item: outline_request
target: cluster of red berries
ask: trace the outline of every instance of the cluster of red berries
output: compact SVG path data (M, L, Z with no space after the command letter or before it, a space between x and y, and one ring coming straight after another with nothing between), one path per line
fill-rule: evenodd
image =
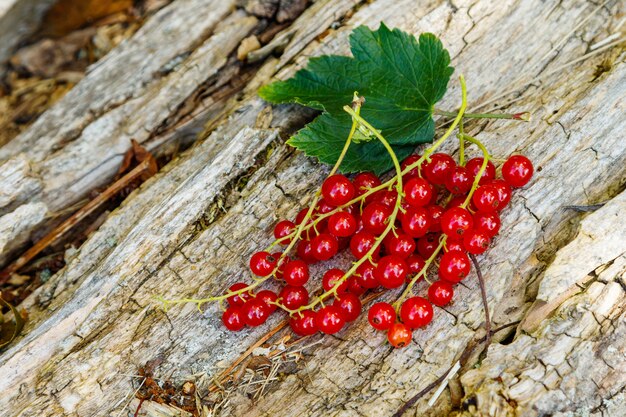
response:
M275 225L274 234L278 244L295 247L297 255L293 259L286 253L257 252L250 258L250 270L258 277L273 277L285 283L279 294L265 289L254 294L253 289L257 285L235 284L229 288L228 307L221 318L229 330L261 325L279 307L291 313L290 326L296 334L304 336L320 331L327 334L336 333L360 315L362 308L360 296L375 288L395 289L417 279L428 279L427 270L431 263L438 264L438 279L430 284L426 297L412 296L394 305L380 301L369 308L368 320L375 329L387 331L389 343L398 348L410 343L413 330L427 325L433 318L433 304L442 307L450 302L454 294L453 286L469 275L471 263L467 254L482 254L500 229L499 213L510 201L512 188L524 186L532 178L533 166L526 157L519 155L511 156L502 166L502 179L496 179L496 167L488 160L485 166L483 158L470 159L464 166L458 165L449 154L435 153L417 167L412 168L421 157L414 154L402 162L403 194L398 202L398 192L390 187L381 187L381 180L371 172L360 173L351 180L342 175L332 175L323 182L321 198L313 210L303 209L293 221L284 220ZM357 259L355 272L350 275L336 267L323 273L321 284L329 301L325 305L322 299L310 304L309 292L305 286L310 280L309 265L330 259L345 248ZM473 186L475 178L482 171L477 188ZM388 227L393 216L393 227Z

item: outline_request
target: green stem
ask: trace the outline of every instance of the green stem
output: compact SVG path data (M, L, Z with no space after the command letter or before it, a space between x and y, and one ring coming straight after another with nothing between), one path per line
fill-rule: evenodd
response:
M479 170L475 178L471 188L464 202L461 207L466 209L470 202L475 191L478 187L483 174L486 169L488 163L491 158L485 146L477 139L471 136L464 134L460 134L458 135L462 140L466 140L472 143L477 145L483 153L483 161Z
M463 117L465 118L482 119L506 119L513 120L530 121L530 112L512 113L465 113ZM435 108L433 113L435 114L447 117L455 117L458 113Z
M461 166L465 166L465 142L463 138L464 130L463 120L461 120L459 124L459 140L460 144L459 153L459 165Z

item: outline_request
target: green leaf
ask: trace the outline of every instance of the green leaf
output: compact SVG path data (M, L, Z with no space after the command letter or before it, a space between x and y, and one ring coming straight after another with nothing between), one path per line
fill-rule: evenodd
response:
M259 92L261 97L273 103L297 103L323 111L321 115L291 138L288 143L325 163L334 164L337 160L349 133L352 122L351 118L342 108L351 103L355 90L366 99L361 109L361 116L381 132L391 145L399 158L408 156L417 144L431 142L434 135L433 107L442 98L453 70L450 66L450 57L437 37L432 34L422 34L418 39L397 29L391 30L381 23L380 28L375 32L364 26L357 27L349 37L353 57L335 56L324 56L311 58L306 68L297 72L293 78L262 87ZM387 152L377 139L352 144L341 166L343 173L370 170L381 173L391 168L393 164Z

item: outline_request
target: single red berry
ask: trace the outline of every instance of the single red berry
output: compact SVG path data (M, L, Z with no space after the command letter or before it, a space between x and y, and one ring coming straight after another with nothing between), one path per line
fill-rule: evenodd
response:
M395 323L389 328L387 336L389 343L396 348L400 348L404 347L408 345L412 339L412 332L409 327L402 323Z
M355 276L350 276L347 281L348 285L348 292L353 294L359 296L363 295L366 291L367 289L361 286L359 282Z
M463 244L463 239L459 240L451 239L449 236L445 243L444 250L445 252L454 251L465 251L465 248Z
M453 287L451 284L445 281L436 281L431 284L428 290L428 298L431 303L440 307L447 305L452 299L454 294Z
M361 217L364 229L376 235L380 235L384 231L387 226L387 222L392 212L392 209L386 205L379 202L373 202L365 207Z
M355 194L355 187L344 175L336 174L325 180L322 186L322 194L325 200L329 205L336 206L344 205L354 198Z
M280 240L280 243L284 245L290 243L292 239L281 239L292 233L295 229L295 224L288 220L282 220L275 225L274 232L274 236L276 240Z
M388 303L384 302L378 302L371 306L368 313L368 320L372 327L378 330L387 330L395 323L396 319L396 314L394 309L392 305Z
M302 306L307 304L309 300L309 296L308 292L305 287L298 286L294 286L286 285L281 291L279 295L282 305L291 310L295 310Z
M296 313L291 318L289 322L290 326L295 333L300 336L309 336L315 334L318 330L316 326L315 321L316 313L310 310L304 310L304 311Z
M389 239L384 240L386 250L389 255L396 255L404 259L408 258L416 249L416 244L413 238L406 234L400 233L396 236L393 232L388 235Z
M509 157L507 161L502 166L502 176L507 183L512 187L522 187L528 183L533 176L534 168L531 161L523 155L514 155Z
M376 241L376 237L371 233L366 231L362 231L357 233L351 238L350 245L350 249L352 254L358 259L363 258L370 250L374 245ZM378 255L379 250L380 246L379 245L375 251L374 255Z
M497 211L500 207L499 193L495 186L489 185L483 185L478 187L472 196L472 200L478 211L485 212Z
M440 233L428 233L428 234L418 239L417 244L417 251L423 258L428 259L433 255L439 244Z
M476 255L481 254L485 252L489 246L490 242L490 238L484 231L474 230L464 236L463 241L463 246L466 251L472 254Z
M242 306L241 309L243 313L243 318L246 325L253 327L258 326L262 324L266 321L270 314L270 310L263 300L256 298L249 301Z
M432 306L428 300L422 297L416 297L418 296L407 299L402 305L400 311L400 318L404 324L413 329L425 326L432 321L433 315L433 310Z
M322 233L317 236L311 241L312 245L312 252L314 257L318 260L322 261L327 260L333 257L338 251L338 243L337 238L328 233Z
M484 158L478 157L477 158L473 158L468 161L465 166L467 170L471 177L471 181L473 182L479 171L483 163ZM484 172L483 173L479 182L480 185L484 184L491 180L495 178L495 167L491 161L488 161Z
M421 255L417 254L413 254L407 258L407 263L409 270L409 274L412 275L418 274L425 266L425 259ZM409 279L409 275L407 275L407 282Z
M239 307L252 298L251 291L247 291L239 294L228 297L227 300L230 306L237 306ZM242 282L233 284L229 288L229 292L235 292L243 289L248 287L248 285Z
M372 289L378 287L378 282L374 275L375 266L369 261L365 261L357 268L355 276L357 282L362 288L367 289Z
M420 156L415 154L407 157L401 163L401 168L402 172L410 166L417 162L420 158ZM415 177L419 177L419 167L415 167L403 175L403 181L407 181Z
M240 307L231 306L225 310L222 315L222 321L224 325L228 330L235 331L241 330L245 325L243 312Z
M338 307L340 311L341 316L346 322L350 322L356 320L360 314L362 306L361 302L358 296L349 292L341 295L334 301L333 305Z
M328 220L328 232L337 237L347 237L353 235L356 231L357 225L357 221L353 215L346 212L337 212L330 216Z
M458 207L453 207L444 212L441 218L441 224L442 232L454 239L458 239L473 228L473 219L471 214L465 209Z
M322 332L326 334L333 334L338 332L344 326L345 322L340 309L334 305L327 305L316 312L315 323L317 328Z
M510 186L509 186L507 182L501 179L496 179L489 182L488 185L495 187L497 194L499 203L498 207L498 211L503 209L510 201L512 194L512 190Z
M268 290L262 290L257 293L256 298L264 302L268 308L270 313L272 313L279 307L274 303L278 300L278 296L275 292Z
M444 208L439 205L433 204L426 207L428 211L430 218L430 223L429 232L441 232L441 217L444 212Z
M497 213L495 212L486 213L482 212L478 212L473 215L474 221L474 228L487 234L491 239L498 234L501 224L500 219Z
M425 235L429 230L431 223L430 215L427 209L423 207L408 207L402 215L401 218L401 222L402 230L410 237L415 238L419 238Z
M381 181L374 173L368 172L362 172L355 176L352 182L354 186L357 196L362 195L371 189L381 185Z
M330 204L323 198L321 198L318 202L314 212L317 214L326 214L334 210L335 208L334 206Z
M284 268L283 273L283 278L287 284L294 286L302 286L308 281L309 277L309 270L307 264L302 260L294 260L287 263Z
M453 283L457 283L464 279L469 274L471 267L469 258L464 252L458 251L451 251L444 253L440 260L439 269L439 275L441 279Z
M374 201L378 202L388 207L392 210L395 206L397 199L397 191L381 190L374 194Z
M276 265L276 259L272 255L267 252L258 252L253 254L250 260L250 268L254 274L261 277L265 277L270 275L274 269Z
M304 220L307 214L308 214L309 209L308 207L300 210L296 216L295 220L295 224L298 225L300 225Z
M468 172L467 168L460 166L456 166L452 171L450 175L445 182L445 186L448 191L453 194L458 195L466 194L470 190L472 186L473 180L473 176Z
M305 239L298 242L297 249L297 256L308 264L311 264L317 262L317 260L313 254L313 248L311 240Z
M379 283L379 284L388 289L397 288L403 284L408 273L408 267L405 260L395 255L389 255L381 258L378 263L374 271L374 275Z
M322 279L322 286L325 291L330 291L336 284L346 273L340 269L334 268L325 272ZM348 286L347 280L341 283L337 289L337 295L347 292Z
M422 207L428 205L431 201L434 190L432 185L424 179L419 177L417 178L413 178L406 183L403 188L404 196L405 199L408 204L415 207Z
M430 162L426 162L423 166L422 171L428 181L437 185L443 185L451 174L453 169L456 165L453 158L450 155L442 153L435 153L430 156Z

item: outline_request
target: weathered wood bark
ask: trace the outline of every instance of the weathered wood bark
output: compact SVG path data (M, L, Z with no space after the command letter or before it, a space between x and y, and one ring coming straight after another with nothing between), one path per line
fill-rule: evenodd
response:
M355 25L384 23L415 33L430 31L440 36L451 52L456 70L467 78L471 104L479 104L512 90L496 101L512 111L531 110L533 121L523 124L494 121L468 124L468 129L483 140L497 158L523 151L538 167L534 181L517 192L502 219L504 228L490 251L480 259L496 326L522 319L521 325L497 334L497 341L477 368L478 358L461 370L458 382L466 397L459 406L447 392L430 408L423 399L410 410L411 415L441 415L451 412L470 415L617 415L625 409L626 333L626 232L619 222L625 211L624 183L626 159L624 105L626 71L623 49L617 48L562 68L619 30L623 3L610 1L598 9L584 1L439 1L379 0L369 2L317 1L267 47L281 56L259 54L265 59L248 83L225 94L218 88L232 80L240 65L228 58L260 21L224 1L177 0L153 17L134 37L109 54L71 92L24 133L0 149L0 243L5 262L45 220L45 213L67 207L110 179L133 138L156 150L199 128L185 117L193 113L207 126L199 142L128 198L69 260L67 266L22 303L31 315L24 336L0 355L0 409L10 416L132 415L133 373L149 359L162 358L157 374L182 381L191 374L213 376L279 321L278 317L256 330L232 334L220 327L217 305L200 314L192 305L161 312L152 298L158 294L170 298L218 293L243 276L248 255L267 243L276 219L293 216L309 199L328 170L285 146L282 139L312 116L307 110L290 106L271 107L255 96L256 89L275 75L286 78L312 55L348 52L347 35ZM458 289L453 306L437 310L434 322L406 349L394 350L361 319L336 336L323 338L296 368L289 368L255 400L234 389L220 411L225 415L367 415L389 415L448 368L481 328L484 319L477 282L474 276ZM563 206L609 200L607 205L587 217ZM459 88L453 81L440 107L458 106ZM145 404L150 415L176 415L172 408ZM315 39L330 27L336 28L320 40Z

